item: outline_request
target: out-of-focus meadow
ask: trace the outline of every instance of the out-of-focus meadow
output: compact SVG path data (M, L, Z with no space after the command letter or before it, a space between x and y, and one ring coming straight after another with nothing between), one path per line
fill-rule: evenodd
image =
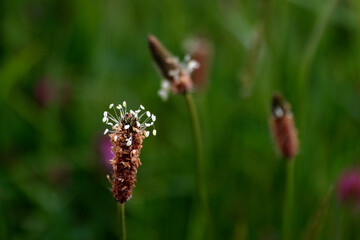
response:
M199 113L204 141L206 175L215 239L280 239L281 234L284 186L284 163L276 153L268 126L271 95L279 90L291 104L299 134L300 148L296 161L294 222L294 239L302 239L319 212L326 211L318 239L356 239L360 239L359 220L353 210L339 201L336 193L337 179L343 170L359 165L360 153L360 2L356 0L296 0L280 1L222 0L192 1L188 0L124 1L108 0L48 1L2 0L0 6L0 239L115 239L117 234L116 207L106 175L110 172L105 160L102 115L111 103L121 103L124 99L132 109L142 104L157 116L156 124L158 135L144 140L137 183L132 198L126 205L127 234L129 239L197 239L201 227L196 216L195 152L188 113L183 96L173 94L166 103L157 96L161 80L155 69L147 47L147 35L151 33L158 37L173 53L183 58L185 54L183 46L185 39L194 36L205 36L213 43L213 55L207 86L194 94Z

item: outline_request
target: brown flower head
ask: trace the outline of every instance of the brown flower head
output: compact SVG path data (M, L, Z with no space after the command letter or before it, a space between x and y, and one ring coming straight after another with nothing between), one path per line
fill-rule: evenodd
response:
M112 130L106 129L104 133L109 135L112 145L112 149L114 156L110 161L113 168L112 178L108 177L112 185L112 192L116 201L123 203L130 199L132 195L132 191L136 179L137 169L141 164L139 156L142 146L143 139L149 136L150 132L145 129L153 126L153 130L152 132L155 137L156 131L154 127L154 123L156 121L156 117L148 111L140 112L146 109L141 104L138 110L134 111L133 110L127 111L127 105L125 101L114 108L114 104L110 104L109 108L114 110L114 115L106 111L104 113L103 122L110 126ZM143 117L145 120L141 121Z
M171 91L175 94L182 94L191 90L192 90L192 85L191 74L194 69L198 68L198 64L195 60L191 60L189 56L186 56L184 62L179 62L178 58L174 57L160 42L155 36L149 35L148 40L149 49L154 60L164 80L162 81L161 88L158 93L160 97L164 100L166 100L170 91Z
M272 100L270 126L278 151L281 155L287 159L291 159L297 154L298 150L298 140L296 128L295 128L293 116L290 110L290 105L282 99L281 94L275 93Z

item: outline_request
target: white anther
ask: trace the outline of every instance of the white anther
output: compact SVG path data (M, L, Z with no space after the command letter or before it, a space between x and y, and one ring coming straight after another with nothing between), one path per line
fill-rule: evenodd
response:
M130 141L132 140L126 142L126 146L130 146L132 142Z
M110 131L107 129L105 129L104 134L105 135Z
M122 106L119 104L116 108L120 110L121 108L122 110Z
M157 133L155 128L153 131L153 135L156 136L156 132Z
M171 86L171 84L166 80L162 80L161 87L161 88L166 90L170 90Z
M145 107L142 105L140 105L140 108L143 110L145 110Z
M152 119L152 121L156 121L156 117L153 113L151 117Z
M130 125L125 125L124 129L129 129Z
M123 106L126 107L127 106L126 101L123 101Z
M191 73L196 69L199 68L200 65L199 64L197 61L191 60L193 61L190 61L187 65L187 70L190 74Z
M149 131L145 131L145 137L149 137L150 133Z
M115 134L114 141L116 142L118 138L117 134L116 136Z
M114 105L112 102L109 106L109 109L111 109Z
M147 110L146 114L149 118L151 115L152 114L148 111Z
M276 117L280 118L283 117L284 113L283 109L280 107L276 107L274 111Z
M161 88L158 92L158 96L164 101L166 101L168 98L169 92L162 89Z

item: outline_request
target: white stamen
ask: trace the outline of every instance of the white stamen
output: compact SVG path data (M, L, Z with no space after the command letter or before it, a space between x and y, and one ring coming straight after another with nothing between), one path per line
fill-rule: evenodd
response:
M109 129L105 129L104 134L105 136L109 131Z
M170 90L171 89L171 85L169 81L165 80L163 80L161 84L161 88L164 89L169 89Z
M123 101L123 106L126 107L127 106L126 101Z
M109 109L111 109L114 105L112 102L109 106Z
M284 113L282 108L280 107L276 107L274 111L276 117L280 118L283 117Z
M162 89L161 88L158 92L158 96L164 101L166 101L168 98L169 92Z
M145 131L145 137L149 137L150 133L149 131Z
M107 117L105 115L102 120L102 122L106 123L105 122L107 121Z
M121 108L122 110L122 106L119 104L116 108L120 110Z
M151 115L152 114L148 111L147 110L146 114L149 118Z
M168 98L168 96L171 90L171 84L166 80L162 80L160 90L159 89L158 94L163 101L166 101Z
M104 117L107 117L108 113L107 111L104 111Z
M148 123L145 123L146 128L147 127L150 127L152 125Z
M132 140L126 142L126 146L130 146L132 142L130 141Z
M140 105L140 108L143 110L145 110L145 107L142 105Z
M192 61L189 61L186 67L186 71L187 69L188 73L192 73L195 69L199 68L199 66L200 66L198 62L194 60L190 60Z
M115 134L114 141L116 142L118 138L117 134L116 136Z
M173 77L175 81L179 80L180 74L180 70L178 69L173 69L175 70L170 70L168 74Z
M130 125L125 125L124 129L129 129Z
M151 117L152 119L152 121L156 121L156 117L153 113Z
M153 135L156 136L156 132L157 133L155 128L153 131Z

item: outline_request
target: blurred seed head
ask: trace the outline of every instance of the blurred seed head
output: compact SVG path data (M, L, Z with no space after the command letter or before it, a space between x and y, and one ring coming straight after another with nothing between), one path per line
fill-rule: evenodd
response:
M194 69L198 68L198 63L195 61L190 59L190 57L186 56L184 62L181 62L168 51L160 42L157 38L152 35L148 35L148 43L149 49L155 63L164 79L161 84L161 88L158 93L160 97L164 100L168 99L168 94L171 92L175 94L183 94L192 90L193 85L191 75Z
M190 56L194 61L198 62L199 66L197 69L195 69L191 76L193 81L194 86L197 90L201 90L205 88L209 81L209 77L210 69L212 61L213 53L213 46L209 39L205 37L192 37L187 39L184 43L184 49Z
M294 122L293 116L290 110L290 105L286 102L283 99L279 93L274 93L272 100L271 109L270 126L271 130L277 149L281 156L287 159L293 159L298 152L298 140L297 131Z
M342 172L338 180L337 185L337 192L338 198L340 202L350 207L357 213L360 213L360 168L352 168L354 169L349 169Z

